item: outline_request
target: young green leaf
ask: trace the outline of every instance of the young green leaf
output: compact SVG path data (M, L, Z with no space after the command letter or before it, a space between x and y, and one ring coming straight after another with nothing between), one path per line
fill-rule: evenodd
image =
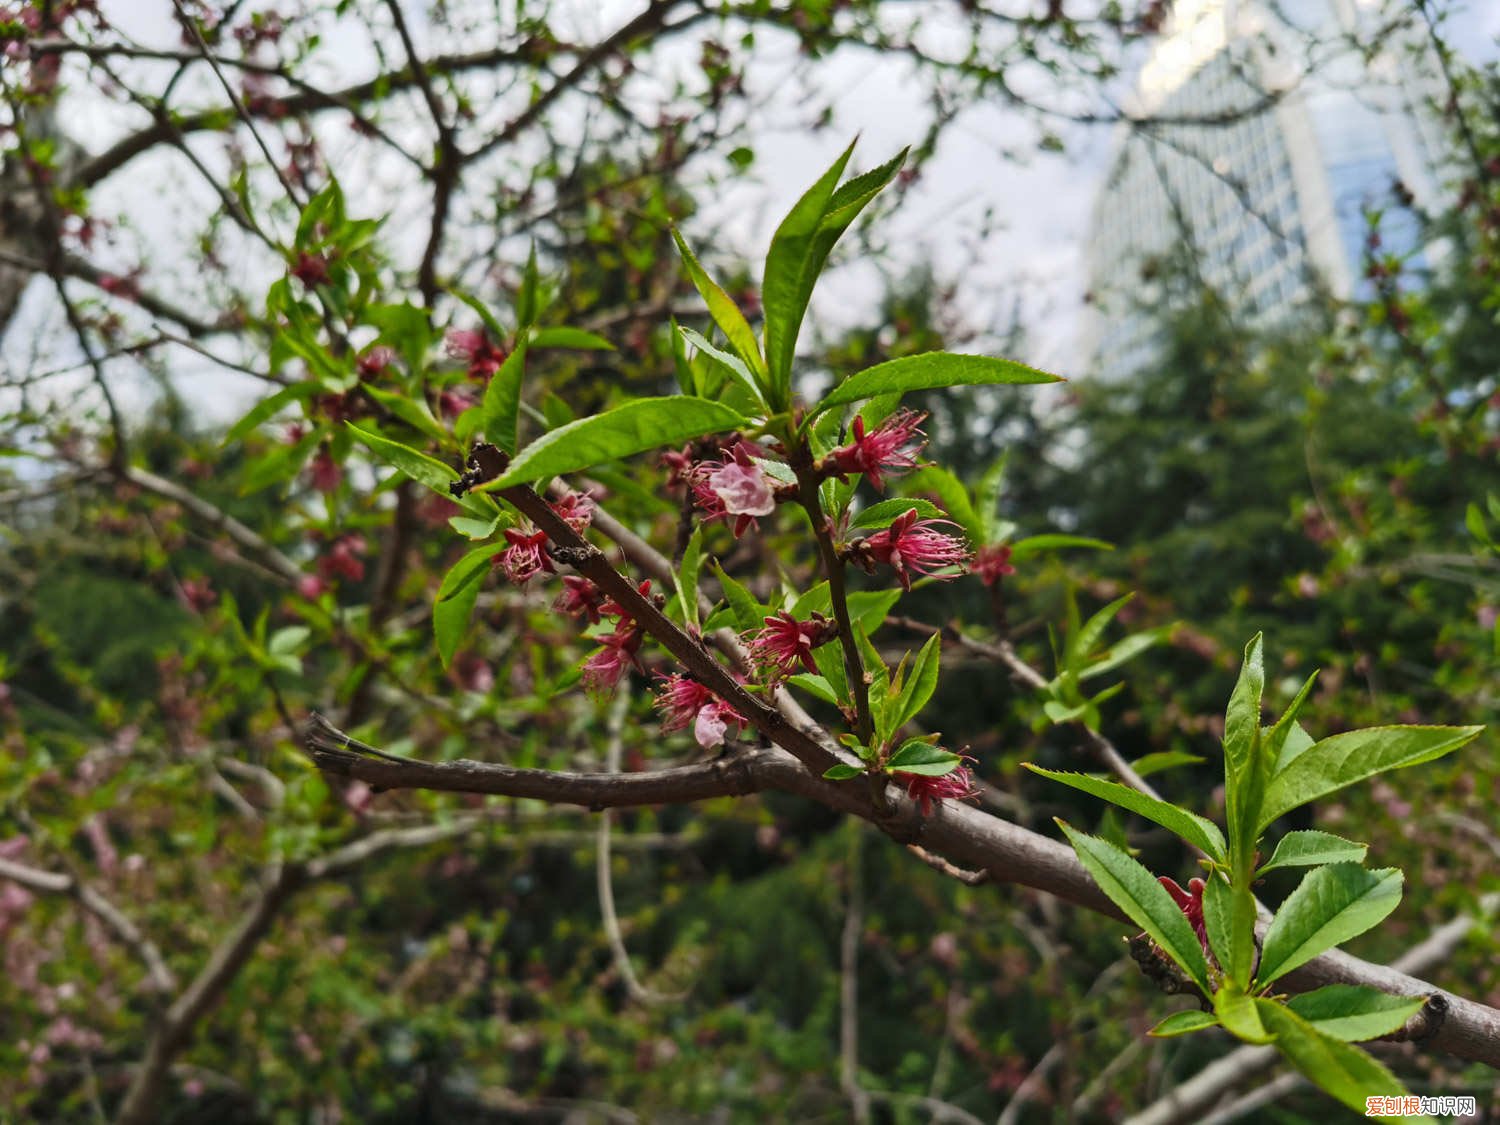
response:
M699 582L703 559L702 543L704 524L698 523L690 536L677 571L674 577L682 603L685 620L696 629L699 622L699 608L698 604Z
M507 454L514 454L517 448L521 387L524 376L526 345L521 342L492 376L486 390L481 408L480 421L486 437Z
M738 632L749 632L761 629L767 616L771 613L770 608L759 603L746 587L731 576L715 561L715 570L722 589L729 604Z
M1098 539L1064 534L1041 534L1016 540L1012 545L1012 560L1018 560L1039 552L1072 548L1111 551L1115 549L1114 545L1106 541Z
M449 466L414 449L346 421L346 425L353 435L376 455L422 485L444 496L450 496L448 485L458 479L458 473Z
M1082 863L1106 895L1138 926L1146 932L1157 945L1207 995L1211 994L1207 962L1189 921L1167 891L1147 869L1115 845L1101 839L1078 832L1062 821L1058 821Z
M1273 1042L1274 1036L1268 1033L1261 1020L1255 1001L1241 989L1231 984L1226 984L1215 993L1213 998L1215 1012L1224 1028L1244 1042L1257 1045Z
M909 739L886 762L886 772L902 772L925 776L944 776L952 772L962 764L961 756L936 746L922 739Z
M1260 729L1260 712L1264 681L1262 638L1258 632L1246 646L1242 668L1227 708L1223 740L1227 777L1232 788L1250 766L1252 752L1257 742Z
M481 489L503 488L584 469L630 455L748 426L749 422L739 414L717 402L686 396L668 396L627 402L607 412L571 422L539 437L517 455L507 472Z
M1218 1017L1212 1013L1192 1009L1172 1013L1147 1032L1149 1036L1159 1038L1174 1037L1220 1025Z
M275 393L260 401L228 431L220 445L227 446L243 438L264 422L268 421L288 405L314 395L318 389L312 382L300 382L282 388Z
M890 720L892 731L898 731L919 713L930 699L937 686L940 660L940 634L934 633L918 653L899 695L894 703Z
M886 394L897 394L962 385L1042 384L1062 381L1060 377L1003 358L940 352L931 352L890 360L854 374L842 382L818 403L813 412L819 413L832 407Z
M851 528L878 529L887 527L906 512L915 508L920 519L945 519L947 514L935 504L918 498L896 498L878 502L860 511L851 522Z
M1078 629L1071 634L1065 651L1064 664L1068 670L1081 678L1085 662L1097 646L1105 630L1117 614L1135 596L1131 592L1108 604L1093 615Z
M491 559L506 548L507 544L502 542L482 546L468 552L446 573L440 585L433 613L434 630L442 665L447 668L465 632Z
M682 338L744 387L753 402L764 410L765 406L764 395L750 369L739 357L724 351L713 344L694 329L679 325L676 330Z
M1202 817L1118 783L1080 773L1050 770L1028 763L1022 763L1026 768L1037 774L1065 784L1129 810L1170 830L1211 858L1221 863L1226 861L1226 844L1221 832L1214 823Z
M815 676L807 673L799 673L790 677L787 681L789 685L800 688L819 699L830 704L837 705L838 699L829 681L822 675Z
M792 364L800 328L814 284L836 242L872 198L890 181L906 156L905 150L891 161L835 189L853 151L852 143L793 207L774 234L766 260L762 291L765 328L765 353L770 401L774 408L783 409L789 404Z
M707 305L711 318L724 334L735 354L745 367L752 386L763 381L765 376L765 366L753 331L739 308L721 287L710 278L678 231L673 226L672 233L690 278Z
M1323 1034L1347 1042L1359 1042L1390 1034L1398 1030L1426 1004L1425 996L1413 998L1393 995L1365 986L1335 984L1289 998L1288 1007Z
M971 544L976 548L990 541L985 537L984 523L979 517L963 484L948 470L937 466L927 466L905 478L903 491L906 496L915 497L923 493L935 494L949 517L963 529Z
M576 350L614 350L614 345L607 339L595 333L582 329L562 326L533 329L528 340L530 349L554 348Z
M508 334L495 318L486 305L475 298L457 290L448 290L452 294L465 304L477 314L496 342L505 340Z
M1313 869L1281 905L1264 936L1260 966L1255 979L1263 987L1320 954L1372 928L1392 912L1401 900L1403 876L1399 869L1367 870L1355 863L1340 863Z
M1388 726L1346 732L1315 742L1272 778L1261 809L1258 825L1263 828L1288 811L1376 774L1431 761L1466 745L1480 734L1484 727Z
M448 523L455 531L471 540L481 540L489 538L498 528L501 522L501 518L498 514L488 520L475 519L471 517L459 516L450 517Z
M1374 1096L1406 1096L1407 1091L1384 1066L1360 1049L1323 1033L1285 1005L1263 998L1255 1002L1263 1024L1276 1039L1276 1048L1309 1080L1347 1106L1361 1113L1365 1111L1367 1098ZM1382 1120L1418 1121L1434 1125L1432 1117L1423 1116L1378 1119Z
M1240 965L1236 955L1233 937L1233 926L1236 897L1230 884L1218 875L1212 873L1205 881L1203 893L1203 912L1205 931L1215 958L1234 982L1249 983L1251 965Z
M821 777L830 780L848 780L860 776L866 772L860 767L845 763L838 763L828 768Z
M1278 843L1269 861L1258 869L1257 876L1276 869L1300 866L1313 866L1344 862L1363 863L1369 845L1353 842L1331 834L1313 830L1288 832Z

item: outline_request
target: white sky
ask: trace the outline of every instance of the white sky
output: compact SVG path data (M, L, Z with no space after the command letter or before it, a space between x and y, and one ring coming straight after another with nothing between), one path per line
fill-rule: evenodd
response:
M1063 374L1074 374L1083 357L1077 343L1091 207L1106 167L1111 139L1105 127L1058 128L1066 149L1061 155L1034 151L1035 126L1007 107L975 105L950 124L941 147L899 208L877 231L903 262L931 261L940 281L958 281L965 318L976 327L1005 330L1018 302L1027 336L1015 358ZM762 36L748 74L752 93L769 93L770 107L752 141L758 159L751 179L703 207L698 228L720 230L719 250L758 262L781 214L856 132L861 136L853 165L865 169L921 138L928 115L907 63L842 52L817 65L818 87L838 93L835 124L816 133L800 127L799 101L806 91L794 78L802 62L772 36ZM164 186L161 172L144 159L99 192L98 207L127 213L142 235L164 247L192 245L188 238L207 207L206 189L181 179ZM815 302L812 329L833 330L871 322L877 310L882 280L867 263L834 274ZM102 0L106 17L142 42L176 47L180 40L165 0ZM130 125L133 113L95 98L74 100L68 126L86 146L97 149ZM196 396L210 416L233 418L259 386L215 377L206 362L186 359L184 373L213 391ZM1449 29L1466 54L1491 58L1500 28L1500 2L1470 4ZM577 3L574 17L593 35L605 33L639 10L639 0L604 4ZM348 76L368 71L368 47L332 30L319 55ZM195 285L187 256L173 264L152 258L153 271L175 273L179 285ZM176 211L162 206L163 191L192 191L199 203ZM24 364L17 350L29 333L19 324L6 340L7 359ZM33 292L26 320L44 315ZM403 204L424 215L424 194ZM993 216L993 233L976 246L988 216ZM420 231L419 224L392 223L390 230ZM367 201L372 210L383 209L378 195ZM414 27L420 45L426 27ZM407 5L415 19L421 4Z

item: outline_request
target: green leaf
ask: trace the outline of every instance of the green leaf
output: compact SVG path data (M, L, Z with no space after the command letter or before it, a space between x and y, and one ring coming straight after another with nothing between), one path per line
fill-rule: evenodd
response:
M821 776L825 779L839 781L858 777L865 773L864 768L844 763L838 763L828 768Z
M1040 384L1062 381L1059 377L1002 358L939 352L933 352L894 359L856 373L834 388L813 410L818 413L840 404L856 402L878 395L897 394L961 385Z
M1255 979L1263 987L1320 954L1372 928L1392 912L1401 900L1403 876L1399 869L1367 870L1355 863L1340 863L1313 869L1281 905L1264 936L1260 966Z
M1098 539L1064 534L1042 534L1023 538L1012 543L1012 559L1016 560L1043 551L1074 548L1110 551L1115 549L1114 545L1106 541Z
M419 397L413 397L404 392L387 390L367 383L363 388L364 393L381 405L393 415L411 426L420 433L440 443L449 440L449 433L433 416L426 403Z
M522 329L529 328L536 320L539 310L539 296L540 280L537 266L535 241L531 245L527 263L523 273L522 283L517 297L516 310L519 325Z
M968 493L963 484L948 470L935 466L920 469L906 478L903 489L905 495L913 497L925 492L936 495L949 518L960 525L975 548L987 542L984 535L984 525L972 506Z
M502 518L497 514L494 518L487 520L476 519L471 517L458 516L450 517L448 523L455 531L471 540L481 540L489 538L498 528Z
M1003 532L1008 532L999 517L998 507L1008 458L1008 452L1001 454L984 473L976 484L974 495L974 504L984 535L974 541L988 544L1001 540Z
M1206 880L1203 895L1203 907L1205 930L1215 958L1233 980L1248 982L1250 975L1250 965L1240 966L1235 955L1233 935L1233 925L1236 897L1230 884L1216 873L1210 873Z
M1135 596L1131 592L1110 603L1094 614L1071 636L1065 652L1064 662L1067 669L1080 677L1084 669L1084 663L1097 646L1105 630L1119 612Z
M1374 1096L1406 1096L1407 1091L1383 1065L1360 1049L1323 1033L1285 1005L1263 998L1256 1001L1262 1023L1276 1038L1276 1047L1296 1069L1317 1086L1357 1112L1364 1113L1367 1098ZM1432 1118L1425 1116L1380 1119L1432 1123Z
M1260 713L1264 682L1262 636L1258 632L1246 646L1242 668L1227 708L1223 741L1229 783L1233 787L1249 766L1252 752L1260 731Z
M902 772L925 776L944 776L952 772L962 764L962 758L958 755L920 739L911 739L904 743L887 761L885 768L887 772Z
M938 681L941 640L940 634L934 633L919 651L895 704L890 720L892 731L898 731L908 722L921 712L935 691Z
M229 430L221 442L221 446L226 446L242 439L252 431L291 404L311 396L318 389L311 382L301 382L284 387L258 403Z
M1138 926L1147 933L1156 944L1207 995L1211 994L1207 963L1192 926L1167 891L1147 869L1114 844L1076 831L1066 823L1058 821L1080 859L1105 894Z
M1466 745L1481 733L1484 727L1388 726L1346 732L1315 742L1272 778L1265 797L1258 822L1260 829L1295 808L1376 774L1431 761Z
M488 572L490 559L505 549L504 542L479 547L465 554L444 576L433 611L434 631L441 663L447 669L465 634L482 585L482 576Z
M746 587L731 576L716 561L715 566L717 576L736 622L737 632L751 632L761 629L770 611L755 598Z
M1170 830L1213 859L1221 863L1226 860L1226 843L1218 827L1207 819L1118 783L1080 773L1049 770L1027 762L1022 764L1032 772L1078 789L1135 813Z
M503 488L576 471L652 449L680 444L703 436L747 427L750 423L738 413L716 402L689 396L668 396L631 401L604 413L576 420L540 436L517 455L507 472L481 489Z
M711 318L723 333L735 354L745 367L753 387L764 382L766 370L755 335L740 309L721 287L710 278L678 231L673 226L672 233L690 278L707 305Z
M789 405L792 364L800 328L815 283L834 244L872 198L890 181L905 158L905 150L891 161L846 183L842 188L835 189L852 153L853 143L793 207L774 234L766 260L762 291L768 388L771 405L780 411Z
M1472 502L1466 507L1465 524L1467 529L1475 539L1488 546L1494 546L1493 542L1478 504Z
M1206 760L1202 757L1183 751L1174 750L1148 753L1134 760L1130 764L1135 773L1142 779L1178 766L1198 764Z
M717 347L692 328L679 325L676 330L683 339L714 363L720 366L726 374L744 387L754 403L763 408L765 404L764 395L751 371L741 359Z
M892 522L912 509L916 509L920 519L946 518L947 513L929 501L912 498L895 498L878 502L860 511L851 522L851 528L878 529L888 527Z
M812 655L822 677L828 683L834 694L836 704L850 700L850 694L843 662L842 646L837 640L820 646L814 650Z
M416 450L349 422L344 423L355 437L376 455L422 485L446 497L450 497L449 484L458 479L459 474L449 466Z
M305 643L311 634L311 629L305 626L297 625L282 628L272 635L267 646L267 652L273 656L293 654Z
M457 290L450 290L451 293L476 313L490 333L493 342L499 343L507 339L508 334L485 305L475 298Z
M441 663L444 669L448 668L467 630L482 584L476 581L464 587L451 598L435 603L433 611L434 632Z
M1288 832L1278 843L1269 861L1259 868L1257 876L1275 869L1300 866L1312 866L1344 862L1363 863L1369 845L1350 841L1328 833L1312 830Z
M868 634L874 633L885 621L891 609L900 598L903 591L897 588L888 590L855 592L848 596L847 601L852 621Z
M837 705L838 699L829 681L823 676L819 675L815 676L807 673L799 673L790 677L787 682L793 686L798 687L826 703Z
M1237 987L1231 984L1220 988L1213 996L1215 1012L1224 1028L1244 1042L1257 1045L1269 1043L1274 1039L1262 1024L1255 1001Z
M1396 996L1365 986L1334 984L1290 998L1287 1003L1289 1008L1323 1034L1347 1042L1358 1042L1390 1034L1398 1030L1425 1005L1425 998Z
M614 345L607 339L600 335L583 329L561 326L532 329L529 346L533 349L558 348L578 350L614 350Z
M1190 1009L1173 1013L1147 1032L1149 1036L1160 1038L1174 1037L1214 1027L1219 1025L1218 1017L1212 1013L1194 1009Z
M515 454L517 447L521 389L525 369L526 345L522 343L508 356L491 378L485 392L480 414L480 423L487 438L507 454Z
M696 629L699 622L698 592L700 574L703 560L702 543L704 524L700 522L694 529L684 550L682 558L674 577L678 595L682 603L684 619Z

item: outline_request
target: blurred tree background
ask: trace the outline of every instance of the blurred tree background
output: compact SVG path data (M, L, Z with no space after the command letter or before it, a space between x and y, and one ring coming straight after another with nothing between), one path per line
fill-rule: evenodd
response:
M431 639L439 582L462 553L446 524L459 510L371 470L340 423L380 415L447 431L474 397L483 349L443 333L486 330L460 290L512 324L531 245L552 298L541 324L602 334L614 350L537 349L526 400L548 424L675 383L672 317L708 330L668 230L682 224L742 303L758 283L733 248L736 201L756 182L800 190L807 168L765 166L758 153L776 83L795 75L803 125L837 119L819 68L865 57L900 59L927 99L908 190L974 104L1004 103L1044 149L1060 117L1090 118L1167 4L918 4L952 36L935 48L895 3L651 3L604 26L543 5L164 3L155 46L111 26L108 6L37 0L0 9L5 165L0 231L0 312L7 316L0 405L0 957L0 1101L18 1122L126 1119L190 1122L744 1119L1117 1121L1150 1104L1225 1050L1225 1040L1146 1040L1162 997L1122 953L1119 925L1018 887L964 886L824 808L781 793L601 814L528 802L332 785L300 755L294 727L310 709L395 752L559 768L638 770L699 755L689 736L659 734L644 676L601 703L575 688L587 643L552 610L549 591L484 582L473 625L445 671ZM1139 847L1158 869L1189 871L1175 841L1030 776L1019 763L1089 769L1076 724L1047 725L1038 697L982 651L1009 641L1048 676L1060 623L1134 590L1112 636L1157 632L1102 709L1100 729L1175 799L1217 817L1221 712L1246 636L1265 630L1278 702L1318 666L1315 734L1384 722L1493 723L1500 649L1500 330L1500 73L1445 54L1451 85L1438 112L1463 160L1447 208L1412 218L1449 252L1414 280L1408 260L1368 248L1369 300L1316 299L1294 323L1255 328L1173 261L1151 312L1165 342L1158 359L1126 383L1076 378L1056 397L977 391L926 400L929 454L974 490L987 473L1011 540L1055 532L1106 540L1114 549L1016 552L1013 573L914 591L877 639L899 656L905 622L964 623L936 703L947 744L972 748L986 808L1041 832L1059 815ZM1355 951L1386 962L1460 913L1485 918L1428 978L1500 1006L1492 894L1500 888L1500 766L1493 731L1458 756L1318 805L1310 823L1363 840L1409 875L1404 908ZM884 295L864 328L826 327L798 366L808 382L932 348L1009 353L1033 346L1019 322L974 324L960 280L897 254L871 222L845 258L877 263ZM654 465L596 474L609 513L658 544L673 543L681 507ZM347 280L349 321L326 348L298 344L296 293L322 270ZM1492 1072L1400 1047L1386 1056L1415 1089L1495 1096ZM796 528L708 543L727 570L769 594ZM336 175L349 211L341 242L294 229L303 204ZM1305 1086L1258 1112L1297 1122L1343 1113ZM148 163L176 217L150 227L128 180ZM247 423L229 428L215 399L250 385ZM71 105L91 106L107 132L80 136Z

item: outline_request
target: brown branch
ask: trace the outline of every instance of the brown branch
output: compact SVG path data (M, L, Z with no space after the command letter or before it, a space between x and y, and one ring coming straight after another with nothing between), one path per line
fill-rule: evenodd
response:
M94 915L145 963L151 988L167 996L176 991L176 978L165 962L155 944L121 911L93 886L73 875L37 869L0 857L0 878L8 879L32 890L52 894L66 894L75 898L83 908Z
M789 754L773 748L735 751L712 762L646 773L618 775L557 772L473 761L431 763L387 757L376 758L351 747L363 747L315 719L308 734L309 752L319 768L382 788L493 793L596 808L683 802L773 789L805 796L835 810L867 819L901 844L916 843L954 864L985 872L996 882L1029 886L1107 916L1123 920L1121 912L1105 897L1067 846L964 804L944 801L930 818L922 818L903 793L892 816L879 813L863 787L828 782L808 772ZM1448 1006L1447 1016L1423 1044L1430 1049L1500 1068L1500 1011L1453 995L1407 973L1404 961L1387 968L1334 950L1281 979L1290 991L1305 991L1332 983L1360 984L1402 996L1441 996ZM1465 933L1473 922L1466 919L1449 925Z
M202 1017L213 1007L250 957L286 902L305 879L305 870L298 864L280 864L269 869L263 887L231 931L215 948L199 973L162 1016L116 1116L115 1125L145 1125L156 1120L158 1103L173 1060L188 1042Z

